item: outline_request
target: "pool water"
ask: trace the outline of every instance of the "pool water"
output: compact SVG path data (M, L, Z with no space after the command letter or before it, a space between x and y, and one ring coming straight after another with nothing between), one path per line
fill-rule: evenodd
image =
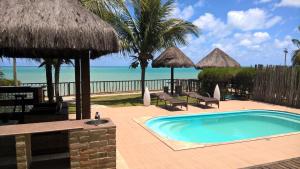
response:
M198 143L221 143L258 138L298 132L300 132L300 115L285 112L266 110L244 110L246 111L227 112L223 112L206 114L171 116L159 117L148 120L145 124L153 131L161 136L171 140Z

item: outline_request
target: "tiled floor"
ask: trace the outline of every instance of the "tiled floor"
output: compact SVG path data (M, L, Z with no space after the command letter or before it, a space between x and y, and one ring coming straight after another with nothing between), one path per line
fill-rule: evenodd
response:
M178 151L174 151L157 138L134 121L134 119L146 116L152 116L171 115L186 114L227 111L247 109L267 109L288 111L296 113L300 113L300 109L296 109L257 102L251 101L226 101L221 103L220 109L215 108L207 109L203 109L198 107L190 106L188 111L170 111L154 106L145 107L141 106L117 108L104 108L96 107L92 109L92 112L99 111L102 116L111 118L117 127L117 147L118 151L123 158L123 162L131 169L213 169L240 168L282 160L296 157L300 157L300 134L261 140L230 144L202 148L198 148ZM122 165L118 165L119 169L123 169Z
M244 168L245 169L299 169L300 167L300 157L296 158L295 158L279 161L278 161L266 164L260 165Z

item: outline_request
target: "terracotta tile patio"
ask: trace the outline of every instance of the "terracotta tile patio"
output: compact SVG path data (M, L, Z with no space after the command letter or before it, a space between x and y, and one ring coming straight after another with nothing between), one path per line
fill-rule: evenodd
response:
M286 107L251 101L227 101L221 102L220 109L214 108L210 109L206 109L190 106L188 111L170 111L154 106L145 107L141 106L116 108L103 108L95 107L91 109L94 114L98 110L103 117L110 117L117 126L117 147L119 156L123 162L116 165L120 169L127 167L131 169L195 169L240 168L292 158L296 157L300 157L300 134L260 140L238 143L199 148L177 151L172 150L155 136L134 121L134 119L146 116L153 116L170 115L187 114L226 111L248 109L266 109L288 111L300 114L300 109L295 109Z

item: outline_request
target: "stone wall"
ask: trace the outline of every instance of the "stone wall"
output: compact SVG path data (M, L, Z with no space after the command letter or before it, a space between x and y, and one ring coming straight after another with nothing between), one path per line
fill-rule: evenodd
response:
M115 125L107 128L96 128L79 130L69 131L70 157L71 169L77 169L81 168L88 169L112 169L116 168L116 130Z
M24 135L19 135L15 136L16 144L16 154L17 168L20 169L28 169L30 165L31 161L31 144L30 135L28 134L22 134Z
M68 163L71 169L116 169L116 127L110 119L104 119L105 123L97 126L85 124L90 120L61 121L42 123L37 123L13 125L0 126L0 137L14 136L16 160L17 164L17 169L27 169L36 162L34 158L39 158L35 156L32 161L32 146L34 147L36 143L31 141L31 136L40 133L54 133L60 132L67 133L67 139L70 163ZM38 161L41 166L43 161ZM46 155L52 153L47 151ZM47 165L47 159L45 165Z

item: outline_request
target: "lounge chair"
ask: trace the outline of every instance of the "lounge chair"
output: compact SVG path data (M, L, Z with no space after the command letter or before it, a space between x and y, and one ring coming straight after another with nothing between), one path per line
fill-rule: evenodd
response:
M158 101L161 100L165 101L165 105L167 105L167 101L172 107L181 106L182 109L182 106L186 107L186 110L188 110L188 103L186 101L175 98L166 93L152 93L151 95L152 97L156 97L157 98L157 102L156 105L158 105Z
M206 107L207 106L213 104L214 104L218 105L218 109L219 107L219 100L211 97L206 97L199 94L195 92L187 92L185 93L187 97L187 103L189 98L189 97L197 99L197 100L200 105L200 102L205 102Z

